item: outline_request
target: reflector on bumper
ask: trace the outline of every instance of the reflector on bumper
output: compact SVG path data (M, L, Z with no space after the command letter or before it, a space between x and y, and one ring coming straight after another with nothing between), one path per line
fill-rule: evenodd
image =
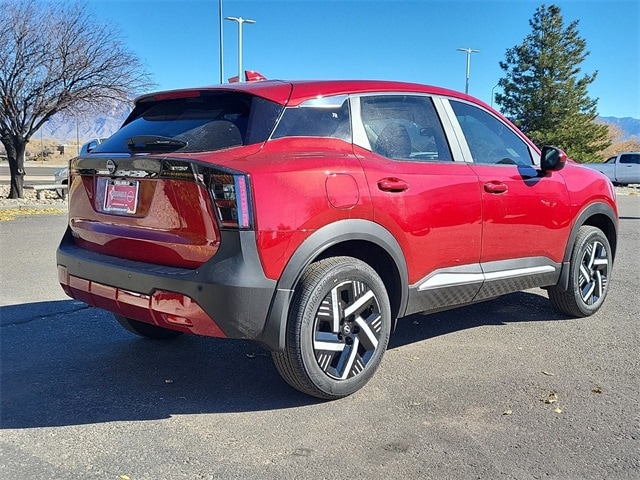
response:
M157 290L151 295L146 295L117 288L69 275L67 269L62 266L58 266L58 279L65 292L71 297L84 302L94 307L101 308L132 319L183 332L207 336L225 338L226 336L220 328L193 299L180 293Z

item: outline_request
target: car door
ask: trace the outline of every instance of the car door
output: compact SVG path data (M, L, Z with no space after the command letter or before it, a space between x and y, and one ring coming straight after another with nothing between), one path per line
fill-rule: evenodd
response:
M616 166L617 169L616 174L618 182L622 184L637 183L640 181L640 153L625 153L620 156L619 162Z
M466 155L471 160L470 167L478 177L481 189L483 212L481 263L485 279L482 290L476 298L491 297L532 286L542 285L556 282L569 234L571 216L569 194L562 176L559 172L540 173L533 161L534 152L530 145L504 121L483 108L463 101L450 100L449 104L455 117Z
M470 301L481 286L478 278L481 231L481 195L476 175L466 163L455 160L431 97L422 95L387 95L363 95L352 100L352 114L354 118L354 151L361 161L368 183L373 204L374 220L388 229L399 242L403 250L408 268L410 289L408 313L436 309L443 306Z

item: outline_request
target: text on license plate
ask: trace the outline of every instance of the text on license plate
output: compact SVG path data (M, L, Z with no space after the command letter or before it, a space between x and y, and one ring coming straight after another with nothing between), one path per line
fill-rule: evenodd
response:
M123 180L115 180L109 179L106 184L106 188L104 200L104 211L109 212L125 214L135 214L138 201L139 185L139 181Z

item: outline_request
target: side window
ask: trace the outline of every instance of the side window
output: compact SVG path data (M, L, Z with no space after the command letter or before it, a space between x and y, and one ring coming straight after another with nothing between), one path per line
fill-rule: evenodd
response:
M286 137L331 137L351 142L350 120L348 99L346 95L339 96L310 100L296 107L286 108L281 119L272 136L274 139Z
M378 96L363 96L360 100L362 120L369 142L372 151L387 158L417 161L453 161L445 135L431 99L425 96L397 95L380 95Z
M640 154L625 154L621 156L620 161L621 164L640 164Z
M532 165L532 160L528 145L514 132L506 125L486 111L466 103L450 101L452 107L468 144L474 162L486 164L503 164Z

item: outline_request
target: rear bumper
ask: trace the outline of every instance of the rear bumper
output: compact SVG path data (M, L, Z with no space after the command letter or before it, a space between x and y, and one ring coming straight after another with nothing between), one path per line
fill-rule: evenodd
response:
M77 247L68 228L56 253L60 284L68 295L91 305L134 319L172 329L201 335L247 339L262 342L267 317L276 287L276 282L265 277L256 249L254 232L221 232L221 247L212 259L195 270L156 265L99 254Z

